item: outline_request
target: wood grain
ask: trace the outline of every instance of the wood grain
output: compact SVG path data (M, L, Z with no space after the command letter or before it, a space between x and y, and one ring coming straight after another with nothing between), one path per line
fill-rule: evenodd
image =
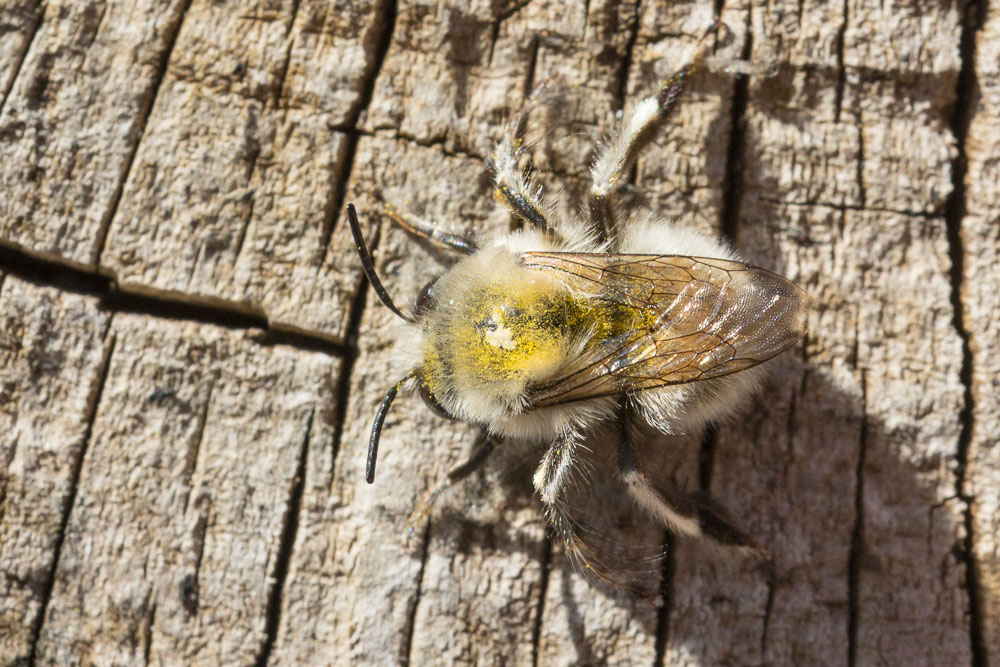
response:
M636 514L605 503L628 521L614 537L663 544L669 557L647 573L655 605L588 582L550 538L529 484L539 448L507 451L437 502L428 522L409 520L420 499L469 451L476 429L437 419L413 396L399 396L386 423L375 485L362 481L367 435L378 400L407 370L394 361L395 319L366 289L342 209L355 202L387 288L403 308L454 259L378 216L380 196L455 233L485 236L511 224L493 200L482 163L508 117L541 82L549 82L529 123L530 157L558 216L577 215L593 147L623 107L652 91L704 31L716 3L596 0L586 3L392 0L124 3L9 0L0 9L0 654L2 664L982 664L1000 659L1000 595L997 362L1000 349L996 148L1000 143L1000 91L996 90L1000 17L983 2L726 2L714 63L696 74L672 121L638 164L623 197L630 206L727 237L747 259L795 280L816 300L807 341L776 361L762 393L740 418L709 433L645 442L644 464L683 489L711 491L767 549L773 567L687 541L667 539ZM742 53L759 71L748 78L724 71ZM614 482L593 479L598 501L617 496ZM614 435L592 442L596 466Z
M995 8L983 20L982 28L976 37L974 90L969 91L976 103L970 109L969 125L964 146L968 161L965 204L968 209L954 240L962 247L960 283L961 323L967 337L968 347L963 353L966 388L964 419L968 467L964 472L965 486L960 490L972 500L970 520L966 527L976 566L976 586L983 615L981 622L984 634L985 652L995 660L1000 653L1000 545L997 537L1000 526L1000 487L997 483L997 470L1000 465L1000 399L998 395L1000 364L996 349L1000 334L1000 303L994 286L1000 281L1000 225L997 218L997 192L994 186L1000 165L996 136L1000 133L1000 89L997 78L1000 18Z

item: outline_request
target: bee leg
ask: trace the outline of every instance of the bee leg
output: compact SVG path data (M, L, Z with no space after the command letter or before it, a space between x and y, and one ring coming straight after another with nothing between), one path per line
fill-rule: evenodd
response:
M662 492L649 482L639 469L635 460L628 414L628 400L622 402L622 426L623 436L620 441L617 464L617 473L635 503L669 529L677 533L694 537L703 537L725 546L748 547L759 552L760 548L753 540L731 522L721 506L704 493L688 495Z
M690 503L683 502L683 499L668 498L652 485L638 467L635 459L628 413L628 401L623 399L621 409L622 438L620 439L616 466L618 477L626 487L630 496L637 505L673 532L700 538L703 534L696 512Z
M577 449L584 446L582 438L576 431L559 436L550 446L533 478L534 485L542 500L544 513L549 525L549 535L562 545L564 554L579 572L589 581L628 591L632 594L645 596L649 593L641 585L651 570L648 566L652 559L658 558L662 552L632 551L599 527L588 524L586 509L581 509L567 491L573 474L580 472L583 462L577 455Z
M542 460L533 477L533 485L544 503L549 506L553 506L567 483L573 466L575 450L580 441L580 435L575 431L571 429L558 435L549 446Z
M675 107L675 102L687 87L687 81L708 50L709 38L721 24L716 18L703 35L685 63L664 82L657 96L644 99L635 104L624 116L614 134L600 146L591 171L593 182L588 199L588 212L592 224L606 239L615 226L615 190L642 150L651 143L656 133L668 118Z
M473 446L473 451L467 459L451 468L446 475L447 483L453 484L465 479L479 469L488 459L497 446L497 440L483 430L477 438Z
M409 232L419 237L465 254L472 254L479 249L474 242L461 236L442 231L439 226L424 219L401 211L391 204L383 200L381 208L382 212L400 226Z
M580 441L580 435L571 430L558 436L549 446L533 477L533 484L543 504L544 512L552 533L564 546L566 554L579 570L589 577L595 575L600 581L607 578L606 569L597 559L580 534L581 527L574 518L571 506L564 492L574 465L575 450Z
M486 160L486 165L494 180L495 187L494 196L519 218L541 231L549 231L550 225L544 214L545 206L542 196L542 186L535 187L531 185L528 172L519 168L518 158L524 143L523 137L528 113L537 90L529 99L517 118L505 127L504 135L495 147L493 153Z
M450 468L442 480L423 497L409 517L408 522L410 529L409 534L411 538L415 533L415 528L426 520L436 499L452 485L465 479L483 466L496 447L496 440L483 430L477 438L473 446L472 452L466 460Z

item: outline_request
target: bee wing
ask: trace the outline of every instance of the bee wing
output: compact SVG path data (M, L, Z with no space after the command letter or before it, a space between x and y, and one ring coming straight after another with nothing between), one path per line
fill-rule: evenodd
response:
M526 267L554 274L580 298L614 303L635 314L636 328L585 347L579 358L571 363L559 377L532 392L531 403L534 407L550 406L589 398L633 392L719 377L760 364L795 344L805 333L809 298L799 287L774 273L743 263L720 259L683 256L530 252L521 256Z

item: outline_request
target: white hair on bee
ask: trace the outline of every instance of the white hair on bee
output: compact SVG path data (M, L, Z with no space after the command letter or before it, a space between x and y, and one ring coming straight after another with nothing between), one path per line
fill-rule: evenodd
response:
M484 245L483 250L499 248L511 252L515 257L523 253L540 251L589 253L606 252L610 247L610 241L602 240L595 230L576 220L560 221L558 236L542 232L534 228L525 228L492 236Z
M660 106L656 98L647 98L634 105L624 116L620 126L620 130L602 144L591 170L592 179L595 184L594 192L597 196L606 197L618 185L620 176L625 171L624 166L636 137L647 127L660 111Z
M694 537L699 537L703 534L696 520L689 516L684 516L672 508L657 495L642 473L637 470L631 470L621 475L630 495L637 504L656 518L660 520L662 524L675 532Z
M381 301L404 320L393 358L408 372L387 391L377 411L369 441L367 481L374 481L378 442L385 416L400 389L415 390L441 416L481 426L481 435L468 461L453 467L412 515L426 518L429 504L449 485L472 473L505 441L532 441L547 446L532 480L550 523L572 558L601 579L613 580L601 555L615 550L597 546L600 536L584 527L568 494L580 486L588 438L610 439L616 453L613 478L628 498L656 523L679 534L705 537L721 545L757 548L753 540L736 528L714 501L659 488L642 469L633 442L633 428L640 423L667 434L687 433L735 414L759 385L764 372L759 365L797 343L804 336L809 298L800 288L771 272L746 264L726 242L650 215L634 221L620 215L617 200L618 188L639 153L666 121L719 24L716 19L698 42L690 59L665 82L657 95L636 103L622 117L615 134L600 146L591 170L592 184L582 220L558 220L519 162L524 146L525 114L510 124L486 163L494 181L494 198L525 226L519 230L494 235L480 246L387 205L383 212L413 234L466 255L421 290L410 314L398 310L377 278L353 205L348 205L348 217L365 273Z
M631 397L631 401L644 421L665 434L678 435L696 433L708 424L727 421L746 410L746 398L758 391L767 372L760 368L752 368L740 373L692 384L676 385L648 391Z
M651 213L641 219L631 222L622 232L616 247L617 252L629 254L645 254L652 253L668 255L679 255L716 258L734 261L743 261L738 253L725 241L663 219Z
M759 366L735 374L695 383L673 385L636 394L630 398L644 421L663 433L680 434L696 432L709 423L728 420L744 410L744 398L756 393L767 372ZM623 253L655 253L724 259L732 261L743 261L738 253L725 241L661 219L650 213L645 219L630 224L624 231L616 250Z

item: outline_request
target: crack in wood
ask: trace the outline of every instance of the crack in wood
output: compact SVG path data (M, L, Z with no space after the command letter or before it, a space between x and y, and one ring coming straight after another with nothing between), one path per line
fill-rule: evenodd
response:
M331 177L332 186L330 195L326 202L321 228L320 241L316 249L317 254L313 263L321 264L329 248L334 231L339 221L341 210L344 206L348 185L353 168L360 132L351 130L344 132L345 139Z
M950 125L956 144L956 155L952 163L952 190L945 204L946 233L951 264L950 279L953 326L961 342L961 363L959 375L963 390L963 404L958 416L961 424L957 445L955 491L965 506L963 513L964 535L959 551L965 570L965 586L969 608L969 632L971 661L972 665L987 665L989 659L985 637L984 602L979 567L975 554L976 542L974 508L975 498L967 492L965 485L975 424L975 397L973 390L975 359L971 343L971 335L966 325L963 292L965 249L961 231L963 220L967 212L966 178L968 170L966 144L977 97L976 33L982 31L988 8L988 0L973 0L964 6L959 46L961 64L955 91L955 105Z
M199 508L197 518L192 531L193 545L195 553L195 559L193 572L183 577L179 582L178 591L182 607L189 616L196 616L199 608L200 586L200 571L203 559L209 519L207 512Z
M796 431L795 419L799 395L804 395L808 373L806 370L802 375L797 391L792 391L790 396L785 426L785 436L787 440L786 451L787 460L783 467L786 475L795 461L795 455L794 438Z
M250 181L248 178L247 192L246 194L250 199L246 214L241 222L240 228L235 246L235 250L233 254L233 264L234 268L238 264L243 250L247 232L253 216L256 201L254 193L250 187ZM250 170L250 176L251 178L256 165L257 158L259 154L259 149L254 155Z
M17 63L14 67L9 82L0 99L0 115L3 112L10 94L14 88L15 84L35 38L39 31L44 21L45 14L48 7L47 3L38 2L35 7L36 11L41 6L41 10L29 25L30 34L21 51L17 56Z
M715 424L709 424L704 429L698 451L698 479L699 489L703 492L709 493L711 488L715 457L718 440L718 431Z
M654 665L662 667L666 664L666 656L669 643L671 627L670 620L674 605L674 588L676 569L677 537L668 531L664 537L663 558L660 587L661 606L658 610L656 621L656 632L654 646L655 654Z
M376 11L381 20L374 46L371 64L363 78L363 83L358 102L347 114L347 123L356 132L348 132L343 157L340 163L340 169L333 175L334 191L330 201L329 214L324 216L319 251L325 253L328 248L345 202L348 186L353 169L358 141L357 125L362 115L372 102L376 81L386 58L393 36L397 15L397 0L384 0Z
M10 477L9 474L9 468L16 454L20 440L20 434L18 434L11 445L8 454L5 458L2 476L0 476L0 524L2 524L6 513L6 503L7 489Z
M534 90L537 64L538 60L540 45L540 40L536 35L531 42L531 53L526 70L525 79L525 85L522 91L523 98L527 99Z
M765 583L767 592L765 600L760 639L760 652L762 664L768 664L767 657L768 638L769 624L771 619L774 604L776 584L775 574L773 564L766 570Z
M3 462L3 468L0 472L0 525L2 525L6 512L6 502L7 488L9 481L9 468L16 454L20 440L19 432L15 437ZM2 294L2 290L7 277L6 273L0 272L0 294Z
M922 220L934 220L943 217L940 213L879 206L870 206L818 200L812 201L796 201L763 196L757 196L756 201L779 206L806 208L828 208L842 213L848 211L884 213ZM838 233L843 234L843 224L838 229Z
M183 513L187 512L194 482L194 475L196 471L202 445L214 388L214 383L210 382L207 391L204 409L201 413L192 445L189 449L185 463L184 475L186 490L183 503Z
M322 332L295 328L281 324L273 324L255 308L242 304L215 299L192 297L180 292L156 290L141 290L121 287L112 276L82 268L76 264L42 257L0 241L0 272L5 272L38 285L50 286L65 291L98 297L100 301L99 308L105 312L141 314L169 320L185 320L209 324L232 329L259 329L263 334L255 341L262 345L286 345L302 350L319 352L333 356L342 357L352 353L347 343Z
M641 0L636 0L631 17L631 32L625 44L625 54L616 73L617 84L614 90L614 95L616 111L623 110L627 98L629 77L634 57L634 52L638 41L641 19L642 5Z
M295 22L297 18L301 3L301 0L293 0L293 5L288 24L288 33L290 36L293 35L293 30ZM283 88L284 77L282 77L282 84L281 88Z
M100 222L91 253L91 268L96 271L101 264L101 259L105 251L111 225L119 207L125 187L145 132L162 84L165 78L171 56L176 45L184 19L191 4L191 0L184 0L171 34L167 38L167 43L157 66L155 81L138 112L136 125L130 133L134 139L127 152L122 170L108 207Z
M864 126L861 109L861 88L859 85L856 116L858 144L858 150L856 164L856 181L858 188L858 206L859 210L867 210L866 199L867 201L867 189L864 176L864 165L866 153Z
M89 51L95 42L99 34L104 21L108 14L108 4L104 4L101 8L101 13L96 25L90 35L90 39L87 43L85 50Z
M408 610L407 621L404 630L405 638L401 653L401 664L407 666L412 664L412 653L418 607L422 596L422 586L430 548L430 539L432 520L429 518L425 527L422 542L421 561L416 580L416 587L413 598Z
M547 593L551 572L553 549L553 537L547 533L544 539L540 565L539 594L534 626L532 630L532 647L531 651L532 667L539 667L540 646Z
M305 433L291 487L284 521L282 527L274 570L272 586L268 598L264 633L265 637L256 663L258 667L267 667L280 628L282 599L297 535L307 473L308 455L315 412L314 406L308 416Z
M272 103L275 109L279 108L280 101L284 94L284 90L291 59L291 52L295 42L295 35L290 32L288 36L288 41L277 84L274 89L274 93L272 99ZM293 15L290 25L290 29L295 20ZM298 4L296 1L295 6L297 11Z
M844 59L844 53L846 33L849 17L849 0L844 0L842 7L842 21L836 36L835 46L837 66L837 74L835 91L834 110L834 122L839 124L841 115L843 99L846 86L846 71ZM800 3L799 13L800 12L799 20L801 24L801 16L802 8Z
M48 607L53 593L60 556L66 535L72 510L75 504L84 462L90 446L99 405L109 373L116 340L116 334L112 333L105 343L100 375L88 401L86 416L86 428L77 454L72 463L69 479L69 488L64 498L59 528L53 548L52 560L45 581L37 614L33 620L29 653L27 657L27 665L35 665L38 647Z
M153 640L153 630L155 622L157 605L154 601L149 604L147 617L143 635L143 652L144 664L148 666L150 662ZM153 592L150 597L153 597Z
M743 172L743 159L746 142L746 114L749 102L749 77L745 74L736 74L734 79L730 116L730 137L725 166L722 197L723 198L720 225L721 236L735 245L738 239L740 219L739 219L744 187ZM752 22L752 8L748 8L746 22L746 39L741 51L741 58L748 61L751 56L753 45ZM717 10L720 15L724 5L720 2Z
M864 468L867 450L868 425L867 388L867 377L865 369L861 369L861 417L857 464L855 472L855 495L854 499L855 521L852 529L848 563L848 617L847 628L848 632L847 661L849 667L854 667L857 663L859 618L860 612L860 597L859 590L861 563L864 546ZM859 334L856 329L855 336Z
M503 11L498 12L491 26L491 32L490 45L488 51L487 63L488 67L492 67L493 63L494 50L497 42L502 24L516 13L530 4L530 0L527 0L523 2L517 3ZM537 45L537 36L534 39Z

